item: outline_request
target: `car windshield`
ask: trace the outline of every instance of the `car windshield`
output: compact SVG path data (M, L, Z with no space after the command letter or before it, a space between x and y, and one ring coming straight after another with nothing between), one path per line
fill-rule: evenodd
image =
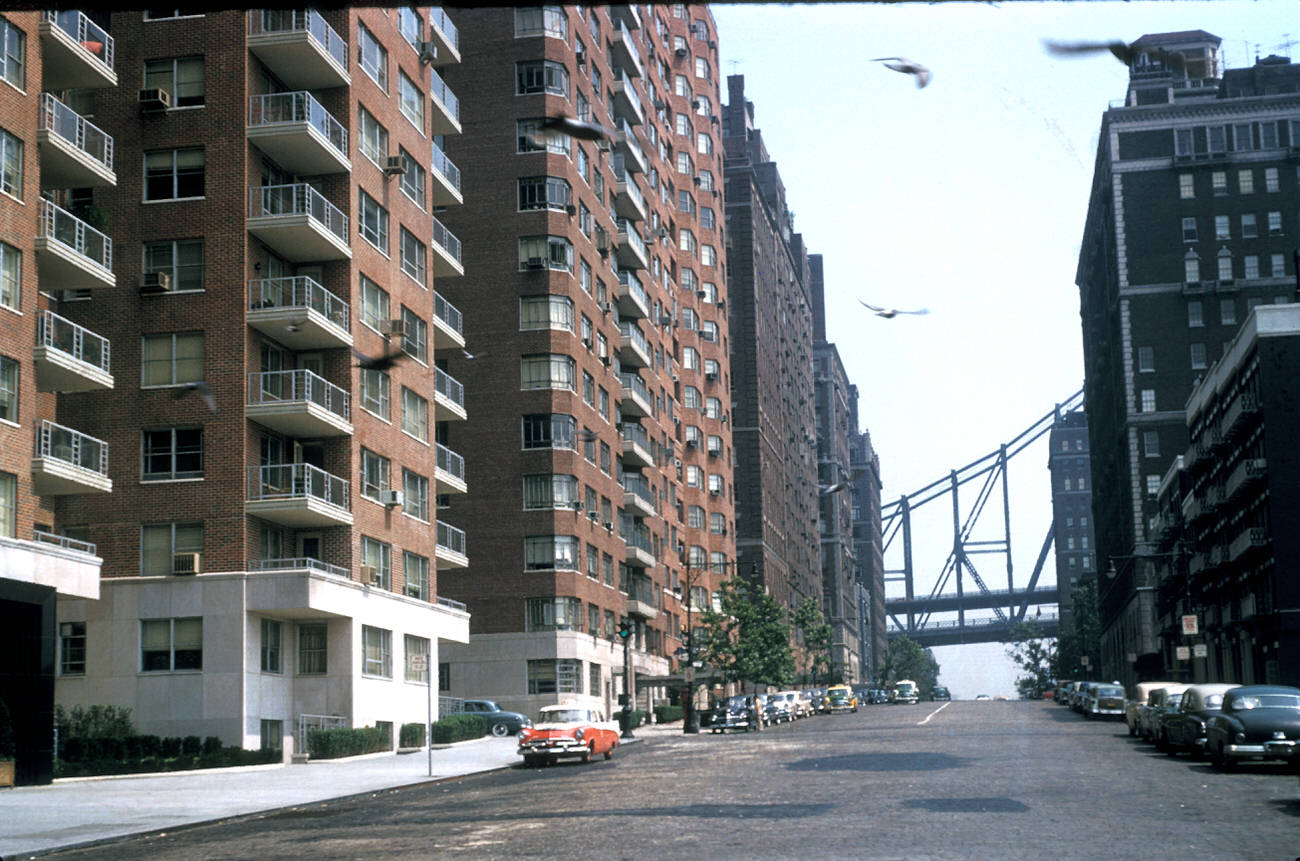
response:
M1097 689L1096 694L1099 697L1114 698L1122 698L1124 694L1122 688L1118 687L1103 687Z
M1262 694L1238 697L1234 698L1232 705L1234 710L1251 710L1261 708L1275 708L1300 710L1300 695L1296 695L1281 693Z
M1162 704L1166 707L1175 707L1179 705L1181 701L1182 695L1181 693L1176 693L1174 694L1166 694Z
M586 720L586 710L574 708L575 709L563 709L543 710L540 714L540 721L547 723L574 722Z
M1203 708L1208 709L1220 709L1223 701L1223 694L1209 694L1204 697Z

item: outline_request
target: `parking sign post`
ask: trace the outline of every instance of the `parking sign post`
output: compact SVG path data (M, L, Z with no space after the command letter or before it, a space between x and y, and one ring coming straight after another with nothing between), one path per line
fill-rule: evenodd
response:
M428 776L433 777L432 762L432 740L431 736L432 728L432 678L429 668L428 656L421 654L413 654L408 656L409 670L414 673L424 672L426 676L427 702L426 737L428 767Z

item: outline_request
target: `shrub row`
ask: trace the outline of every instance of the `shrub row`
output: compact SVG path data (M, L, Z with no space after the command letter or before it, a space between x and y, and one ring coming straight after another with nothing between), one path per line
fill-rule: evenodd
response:
M160 772L274 763L281 760L282 754L280 750L266 749L252 751L233 746L223 748L218 745L217 750L195 755L182 755L171 757L153 755L136 758L113 758L87 759L75 762L55 760L54 777L74 777L96 775Z
M675 721L681 719L683 715L683 707L669 704L662 704L654 706L654 711L657 723L665 723Z
M644 725L647 714L645 710L632 710L630 713L630 727L635 728ZM621 721L622 711L616 711L613 718L617 721Z
M308 748L312 759L329 759L392 750L391 730L377 727L360 728L317 729L309 730L307 738Z
M72 737L61 740L59 758L67 763L77 763L104 760L135 760L147 758L173 759L181 756L194 757L202 755L210 756L222 752L223 746L219 738L212 736L202 740L197 736L175 737L161 737L154 735L129 735L124 737Z
M399 746L403 748L420 747L424 745L425 741L426 724L422 723L406 723L401 726L399 734Z
M55 723L60 739L78 738L83 739L124 739L137 733L131 719L132 709L108 705L74 706L70 711L61 705L55 705Z
M434 743L443 744L482 737L488 733L488 724L486 720L477 714L451 714L440 719L432 725L432 739Z

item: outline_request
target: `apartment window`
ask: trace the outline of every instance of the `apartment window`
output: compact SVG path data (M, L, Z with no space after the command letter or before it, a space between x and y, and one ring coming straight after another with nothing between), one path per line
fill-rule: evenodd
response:
M205 269L204 240L199 239L161 241L145 243L143 269L144 273L165 273L171 278L172 292L185 292L202 291L205 286Z
M423 23L417 10L409 6L398 8L398 28L400 33L413 47L417 47L422 40L423 30Z
M569 98L569 73L563 64L555 61L544 60L542 61L526 61L516 63L516 95L547 93Z
M1203 369L1208 366L1206 345L1203 343L1190 343L1190 357L1192 369Z
M377 586L381 589L387 590L391 588L391 545L373 538L363 536L361 540L361 565L374 567L378 581Z
M598 387L598 409L599 413L606 421L610 420L611 413L610 404L610 397L608 391L603 387Z
M3 68L0 73L4 80L21 90L25 89L25 33L5 19L0 16L0 56L3 60Z
M403 386L401 390L402 402L402 428L405 433L424 442L428 443L428 401L410 389Z
M710 419L721 419L722 415L721 402L719 398L713 397L706 397L705 402L704 415Z
M1225 215L1216 215L1214 218L1215 232L1215 240L1222 240L1231 238L1230 233L1229 217Z
M142 340L142 387L167 386L203 380L204 334L200 333L174 333L144 336Z
M521 362L521 390L556 389L576 391L575 379L576 363L572 357L558 354L523 356Z
M697 133L697 152L701 154L707 155L712 153L713 143L711 136L703 132Z
M399 148L403 160L404 170L400 182L400 187L404 194L422 209L426 208L426 181L427 171L403 148Z
M574 501L578 499L576 478L572 475L548 474L523 475L523 506L525 510L564 508L571 508Z
M696 78L710 80L710 68L707 59L701 56L696 56L694 64Z
M1146 495L1154 497L1158 495L1160 483L1160 475L1148 475L1145 477L1146 489Z
M582 661L570 659L527 660L528 694L581 693Z
M554 569L580 571L580 546L577 537L562 535L543 535L539 536L526 536L525 541L525 570L550 570Z
M1257 237L1257 228L1256 217L1254 213L1243 213L1241 216L1241 234L1242 238L1253 238ZM1218 238L1228 238L1225 236L1219 236Z
M580 201L578 206L579 210L579 227L583 234L589 238L591 237L595 226L592 213L584 203ZM601 175L597 173L597 179L601 179Z
M175 618L173 619L141 620L141 672L164 672L202 669L202 618Z
M584 371L583 374L583 391L582 389L583 400L586 405L593 407L595 406L595 385L594 378L588 373Z
M403 560L404 592L408 597L412 597L425 601L430 600L430 590L429 579L430 563L428 558L416 554L409 551L403 551Z
M1259 260L1258 255L1243 255L1243 278L1248 279L1255 279L1259 278Z
M363 107L359 107L359 150L377 166L381 166L388 153L388 133L385 127L367 110Z
M425 99L423 94L412 80L404 73L399 71L399 108L403 115L423 134L425 127Z
M407 634L404 636L405 656L405 666L404 675L405 681L423 683L427 684L429 680L428 659L430 655L430 639ZM413 670L411 658L415 656L422 656L426 658L424 670Z
M545 151L570 157L571 139L566 133L550 130L542 131L540 119L521 119L516 122L517 140L517 153L524 153Z
M561 414L532 414L522 416L522 449L545 449L549 448L573 450L576 436L576 420L573 416Z
M1280 253L1274 253L1270 255L1270 273L1271 277L1283 277L1285 273L1284 255Z
M1189 327L1200 327L1204 325L1203 318L1203 307L1201 301L1197 300L1190 300L1187 304L1187 318Z
M429 522L429 483L427 477L423 476L403 467L403 513L425 522Z
M1233 279L1233 264L1231 252L1224 248L1219 253L1216 258L1218 279L1229 280Z
M260 746L261 750L281 751L283 747L283 720L260 719Z
M710 494L719 495L724 491L724 480L721 475L713 474L709 474L707 478L707 483Z
M713 176L710 170L701 170L698 175L700 182L700 189L703 191L712 191L714 187Z
M1239 169L1238 174L1239 194L1250 194L1254 192L1253 175L1253 170L1249 169Z
M0 356L0 420L17 423L19 418L18 404L19 390L19 366L16 361L8 357Z
M388 458L362 447L361 452L361 464L360 475L362 496L379 502L381 492L390 488L390 478L391 462Z
M1225 196L1227 193L1227 180L1225 171L1214 171L1211 175L1212 190L1215 196Z
M389 294L376 283L364 275L360 275L361 322L378 332L382 332L384 326L390 318Z
M1185 281L1189 283L1194 283L1200 280L1199 260L1196 257L1194 252L1190 251L1184 259L1184 265L1185 269L1184 276Z
M697 245L696 240L692 232L688 229L682 228L679 232L679 250L695 253Z
M18 249L4 242L0 242L0 305L16 310L20 308L21 292L21 269L22 255Z
M283 622L269 619L261 619L261 672L276 673L282 673L282 634Z
M388 254L389 220L389 212L363 190L359 190L359 204L360 216L358 222L358 228L361 236L375 246L386 255Z
M570 184L560 177L536 176L518 179L518 207L520 211L548 209L563 211L572 203L573 197Z
M574 332L574 309L572 300L565 296L553 295L523 297L520 301L520 331L553 329Z
M205 78L204 59L201 55L192 57L158 59L145 61L143 89L162 89L171 96L172 107L190 107L203 105L205 100Z
M373 369L362 369L360 373L361 405L364 409L385 421L389 421L390 397L390 379L387 373Z
M85 676L86 662L86 624L83 620L73 622L64 622L59 625L60 637L59 641L60 675L65 676Z
M684 113L677 113L675 116L675 131L678 136L689 137L691 133L690 116Z
M154 481L200 478L204 475L203 452L203 428L171 428L160 430L145 430L142 435L143 462L142 481Z
M4 129L0 129L0 190L13 196L21 199L23 195L24 155L24 148L21 140Z
M699 210L700 225L703 229L716 229L715 213L711 208L706 207Z
M685 471L685 480L686 486L697 488L702 486L703 482L703 473L699 466L691 465L687 465Z
M363 675L377 677L392 678L391 630L362 625L363 641Z
M358 39L360 54L359 64L364 72L382 89L387 90L387 52L380 42L363 24L358 24Z
M1191 199L1195 198L1194 189L1193 175L1189 173L1181 173L1179 176L1179 190L1181 199Z
M401 318L403 324L402 351L422 364L428 364L428 323L408 308L403 305Z
M703 266L711 267L716 266L717 259L715 246L706 244L700 246L700 259Z
M1141 392L1141 412L1156 412L1156 398L1154 389L1143 389Z
M1197 231L1197 223L1195 217L1186 217L1182 219L1182 234L1184 242L1196 242L1198 238Z
M327 623L302 623L297 626L298 640L298 675L315 675L327 673Z
M1281 235L1282 231L1281 211L1271 211L1266 214L1268 234L1271 236Z
M1143 448L1145 457L1159 457L1160 453L1159 436L1157 431L1143 431Z
M682 404L683 408L696 410L700 409L702 396L700 390L696 387L687 385L682 388Z
M1273 193L1280 191L1279 174L1277 167L1269 167L1264 169L1265 187L1266 192ZM1293 141L1293 145L1297 142Z
M441 662L438 667L438 690L446 692L451 690L450 663L446 662Z
M205 153L203 148L184 148L147 152L144 156L145 181L144 201L176 200L204 197L205 176Z
M1226 325L1235 325L1237 321L1235 303L1234 299L1220 299L1220 316L1221 324Z
M518 7L515 11L515 38L545 35L567 41L567 16L562 6Z
M574 265L574 252L572 244L567 238L560 236L527 236L519 238L519 268L523 270L546 268L566 271L572 273Z

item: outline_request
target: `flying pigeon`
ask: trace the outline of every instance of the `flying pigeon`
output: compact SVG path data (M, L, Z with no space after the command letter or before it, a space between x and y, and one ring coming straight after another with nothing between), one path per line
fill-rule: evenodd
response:
M914 75L918 88L924 88L930 81L932 74L928 68L920 64L902 57L883 57L879 58L872 58L871 62L882 62L886 68L899 72Z
M843 490L847 487L847 482L842 481L831 485L818 485L819 496L820 495L824 496L833 494Z
M361 361L357 363L358 367L367 370L387 371L406 355L401 349L389 352L377 357L370 357L354 349L354 353Z
M616 130L597 123L584 121L565 115L546 117L541 120L540 127L545 131L559 131L577 139L591 141L612 140L619 134Z
M1148 56L1157 60L1171 69L1178 71L1185 69L1185 58L1180 54L1150 47L1139 49L1135 47L1136 43L1126 43L1122 41L1098 42L1061 42L1050 40L1044 40L1044 45L1050 53L1065 56L1108 51L1124 64L1131 66L1140 52L1145 52Z
M859 303L871 310L878 316L887 319L891 319L900 314L924 315L929 313L928 309L923 308L912 310L904 310L874 306L859 298Z
M215 399L208 384L204 381L187 382L176 390L174 397L176 399L180 399L192 392L198 393L208 407L213 412L217 411Z

